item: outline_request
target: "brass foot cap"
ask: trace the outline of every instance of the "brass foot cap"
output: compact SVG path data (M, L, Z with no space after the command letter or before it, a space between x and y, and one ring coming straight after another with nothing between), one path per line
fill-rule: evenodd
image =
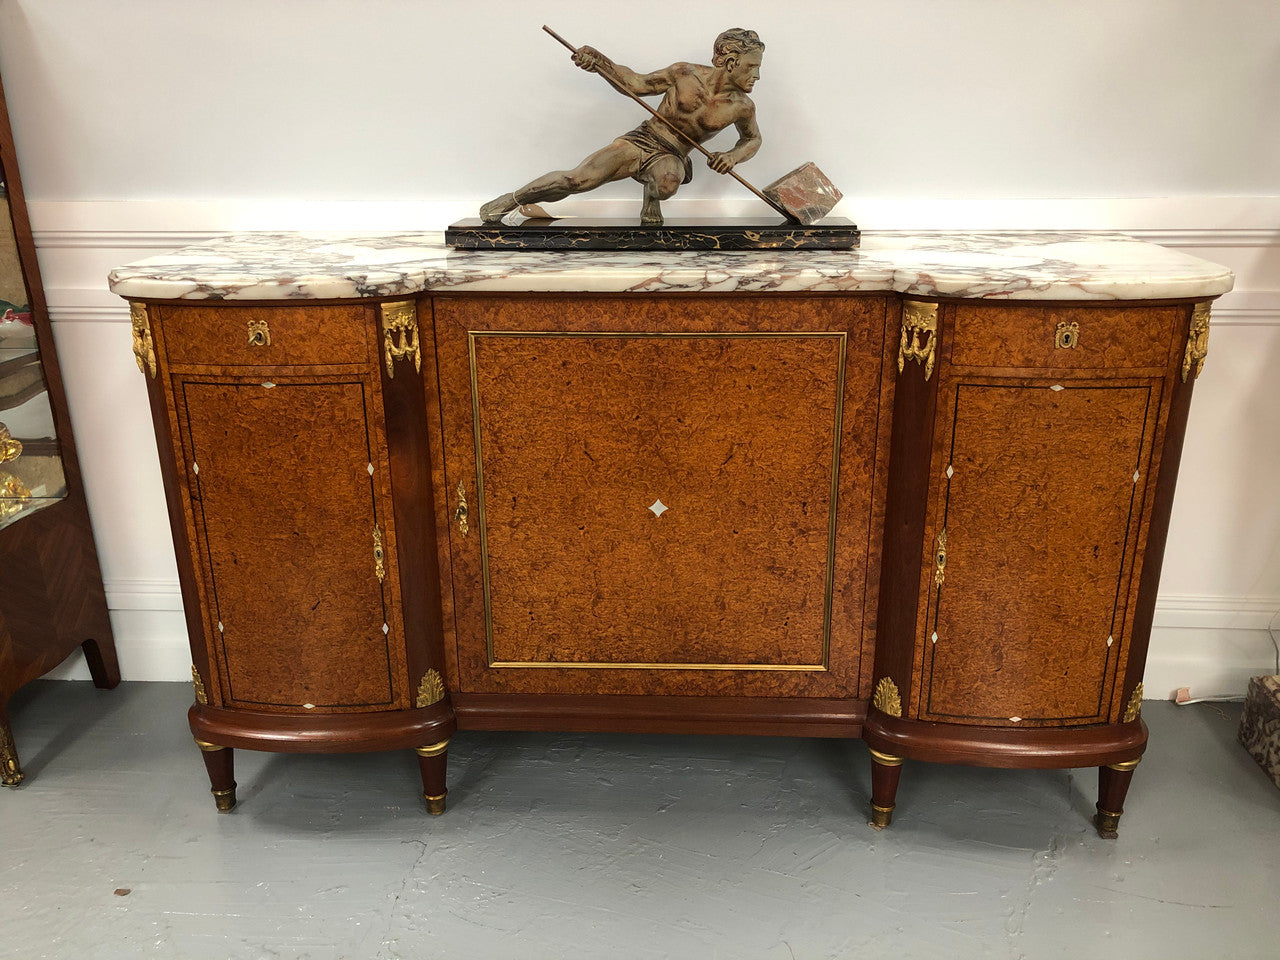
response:
M428 813L433 816L439 816L445 812L446 804L445 794L434 796L423 794L426 801Z
M872 819L868 824L879 830L883 830L891 824L894 806L882 807L872 803Z
M1094 824L1100 837L1104 839L1118 839L1118 825L1121 814L1099 810L1094 818Z
M228 790L215 790L211 791L214 797L217 810L221 813L226 813L231 811L237 804L236 787L234 786Z

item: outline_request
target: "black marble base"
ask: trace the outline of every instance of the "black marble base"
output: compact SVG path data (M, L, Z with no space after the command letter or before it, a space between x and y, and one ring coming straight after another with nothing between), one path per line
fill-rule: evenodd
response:
M724 219L716 222L670 219L659 225L645 225L629 219L530 219L514 225L501 222L484 223L478 219L462 220L446 230L446 244L460 249L527 250L579 250L602 251L635 250L839 250L857 247L861 235L856 225L844 218L832 217L811 225L794 224L773 219Z

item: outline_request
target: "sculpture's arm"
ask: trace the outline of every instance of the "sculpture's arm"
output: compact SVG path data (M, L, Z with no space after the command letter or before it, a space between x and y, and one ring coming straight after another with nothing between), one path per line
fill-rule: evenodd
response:
M712 154L708 161L708 165L713 171L724 174L729 172L739 163L749 159L755 155L762 144L762 135L756 122L754 106L751 106L745 114L736 121L735 126L739 134L739 140L730 150Z
M688 69L688 64L674 64L664 69L645 74L641 74L624 65L615 63L595 49L584 45L578 49L573 56L573 62L584 70L599 73L607 79L614 78L626 90L638 96L655 95L664 92L674 84L682 68Z

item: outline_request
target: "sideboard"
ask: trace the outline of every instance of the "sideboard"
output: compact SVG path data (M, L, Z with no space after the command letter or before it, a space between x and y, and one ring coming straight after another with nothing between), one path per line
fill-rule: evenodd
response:
M824 253L567 253L447 250L439 235L251 235L228 237L114 270L110 286L131 304L134 351L148 384L187 613L196 701L188 715L221 811L235 806L232 750L325 751L416 749L429 812L443 812L448 739L459 729L709 732L865 738L872 756L871 823L889 825L903 760L1099 769L1098 832L1114 837L1128 784L1146 746L1141 684L1188 406L1207 348L1210 301L1231 288L1232 274L1217 265L1125 237L1059 234L864 236L860 250Z

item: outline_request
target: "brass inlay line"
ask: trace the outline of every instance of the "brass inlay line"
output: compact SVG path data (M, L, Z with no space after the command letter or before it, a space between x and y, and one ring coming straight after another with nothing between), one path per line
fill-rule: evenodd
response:
M615 332L498 330L486 331L470 330L468 334L468 347L476 472L476 495L479 526L485 635L488 666L494 668L546 668L569 669L788 671L824 672L830 669L830 643L834 596L834 572L843 409L847 353L847 333L842 331L708 332ZM696 663L499 661L495 659L491 588L484 488L484 481L476 343L479 337L512 337L564 339L738 339L833 338L839 342L830 509L822 639L822 658L820 664L772 664Z
M1194 371L1194 377L1198 379L1207 356L1211 301L1205 301L1194 305L1190 328L1181 371L1182 382L1186 382L1188 375Z

